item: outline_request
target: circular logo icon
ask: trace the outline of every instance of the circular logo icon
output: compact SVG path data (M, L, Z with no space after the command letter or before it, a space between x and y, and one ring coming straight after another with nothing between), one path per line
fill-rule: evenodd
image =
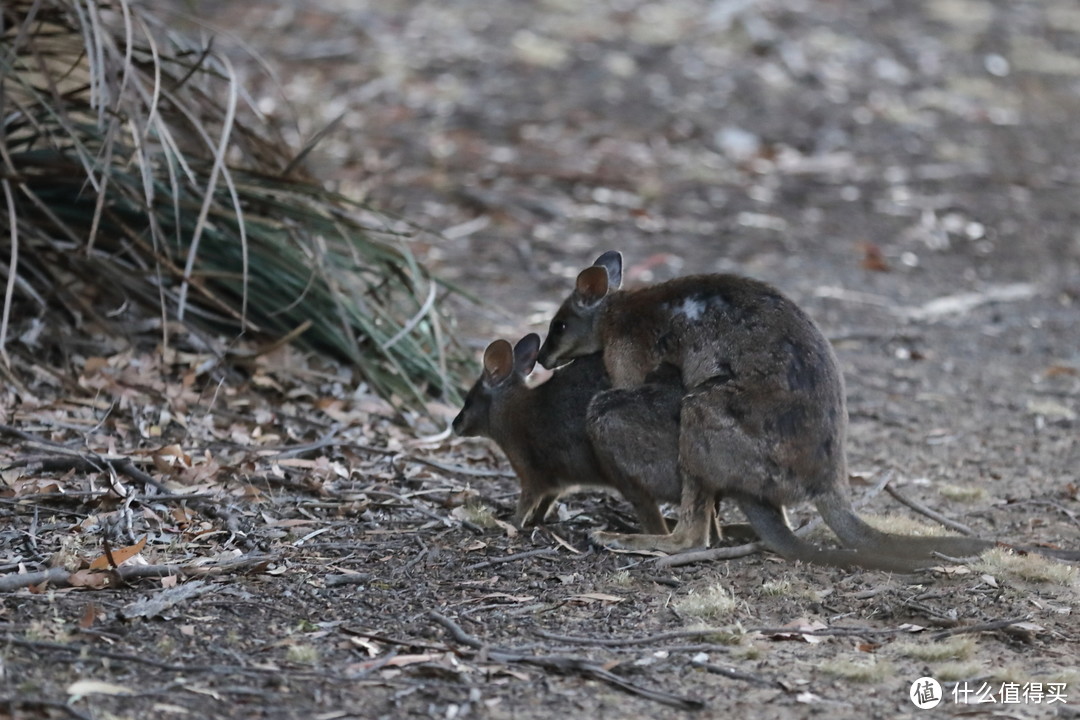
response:
M922 677L912 683L909 692L909 696L913 704L920 709L930 709L939 705L943 698L942 688L939 682L931 677Z

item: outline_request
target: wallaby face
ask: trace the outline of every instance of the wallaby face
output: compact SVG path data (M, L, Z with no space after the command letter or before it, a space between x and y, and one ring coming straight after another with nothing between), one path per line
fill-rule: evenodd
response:
M514 392L515 387L524 386L524 379L528 372L515 374L515 357L513 349L506 340L496 340L489 345L484 354L482 375L467 393L462 409L454 419L452 425L453 431L460 436L472 437L476 436L491 437L492 404L496 402L498 397ZM523 351L523 365L525 359Z
M551 321L548 334L539 354L538 361L546 368L554 368L572 359L597 352L602 349L600 339L597 333L597 319L601 312L608 294L620 288L622 273L622 260L620 252L610 251L600 256L592 266L582 271L578 276L573 293L563 303Z

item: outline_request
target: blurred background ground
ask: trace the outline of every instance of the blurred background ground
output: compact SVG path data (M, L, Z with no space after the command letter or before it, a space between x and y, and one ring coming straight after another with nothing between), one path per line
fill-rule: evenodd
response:
M736 271L773 282L803 305L834 340L847 378L852 425L848 451L858 493L888 470L902 491L990 536L1079 545L1080 209L1080 9L1068 0L883 2L699 0L505 3L329 0L323 2L195 3L189 7L240 67L260 108L281 118L298 143L336 121L310 162L318 175L341 190L430 228L411 247L431 268L483 302L455 302L461 337L478 352L490 339L540 331L579 269L609 247L624 251L634 283L694 272ZM62 691L80 672L136 687L136 699L95 694L71 706L94 717L194 712L206 717L548 717L558 714L674 716L676 711L588 679L447 652L456 645L426 612L438 609L484 640L533 652L583 652L641 684L705 700L707 715L881 717L909 713L909 683L924 673L968 682L1069 681L1069 705L994 706L1031 717L1067 715L1080 701L1076 580L1042 582L992 571L914 578L797 567L766 557L661 572L639 559L588 550L585 534L600 523L632 522L620 503L593 494L568 501L562 523L515 537L454 515L455 496L469 492L507 517L515 488L499 455L481 443L455 441L403 451L401 430L370 430L326 454L324 468L292 467L293 485L266 485L277 524L248 529L251 546L285 553L269 574L244 577L167 613L168 620L122 620L132 591L98 592L95 648L119 646L159 664L68 658L51 677L27 670L28 658L48 647L9 648L7 683L23 682L25 697L66 699ZM699 620L679 602L719 584L732 591L735 606L707 621L736 628L773 627L801 619L865 628L861 636L783 642L768 634L687 640L602 649L537 638L536 630L583 637L630 637L689 627ZM36 623L43 643L58 628L77 636L86 593L6 596L6 623ZM1039 629L972 635L972 644L922 656L891 633L905 623L930 627L1018 618ZM692 663L699 651L754 678L731 679ZM550 547L553 554L477 568L486 558ZM10 706L13 717L36 717L69 712L45 705ZM368 574L363 584L335 585L326 578L345 570ZM863 509L879 513L898 510L884 494ZM455 473L409 460L418 456L469 470ZM352 408L341 419L359 424L370 408ZM176 28L199 33L199 23L177 19ZM319 437L311 427L288 437Z

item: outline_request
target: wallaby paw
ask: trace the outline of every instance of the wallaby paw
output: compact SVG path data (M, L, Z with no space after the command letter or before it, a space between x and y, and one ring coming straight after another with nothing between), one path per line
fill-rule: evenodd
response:
M590 541L594 544L608 549L619 550L627 550L636 549L626 543L627 539L635 538L640 536L630 534L601 531L594 531L589 534Z
M698 547L704 547L704 543L695 544L675 534L662 535L632 534L617 533L602 531L593 531L589 536L593 543L608 549L635 552L646 552L650 553L659 552L670 554L682 552Z

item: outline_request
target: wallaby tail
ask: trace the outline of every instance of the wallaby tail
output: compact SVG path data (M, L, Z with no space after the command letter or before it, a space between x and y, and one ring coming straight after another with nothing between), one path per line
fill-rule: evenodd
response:
M890 553L881 548L865 549L846 548L842 549L823 548L798 538L788 525L781 509L754 499L744 498L739 500L739 505L762 542L772 551L790 560L797 560L822 565L845 568L857 567L895 572L910 572L935 564L926 557L909 557ZM863 523L855 516L857 523Z
M818 497L815 501L815 505L827 525L837 536L846 547L880 548L885 549L891 545L891 536L874 528L859 517L845 494L837 490L833 490Z
M980 538L955 535L943 536L917 536L892 534L880 531L869 525L858 516L846 495L838 491L833 491L816 498L815 504L825 522L845 546L897 555L913 554L926 559L937 553L952 557L967 557L979 555L997 544Z

